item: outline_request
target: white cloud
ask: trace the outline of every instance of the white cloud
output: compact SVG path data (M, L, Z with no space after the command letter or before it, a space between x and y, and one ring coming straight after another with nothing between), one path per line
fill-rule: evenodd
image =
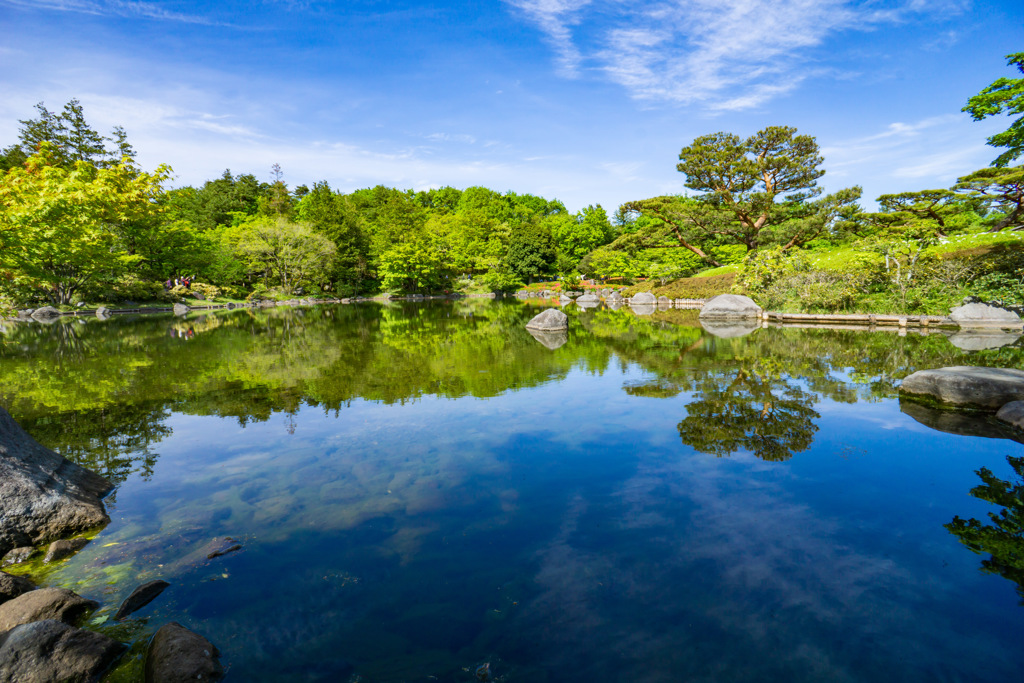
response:
M168 10L157 3L134 0L0 0L0 6L37 10L61 11L104 16L135 17L207 25L223 25L222 23L203 16L187 14Z
M605 0L599 4L590 0L504 0L519 9L542 30L554 48L559 72L576 77L586 63L621 85L636 99L703 104L713 110L739 110L753 108L796 87L808 75L805 68L800 76L795 70L806 63L808 52L836 33L855 30L869 30L881 24L901 21L914 12L961 12L961 2L917 7L914 2L892 9L878 10L872 2L852 2L848 0L669 0L655 4L633 0Z

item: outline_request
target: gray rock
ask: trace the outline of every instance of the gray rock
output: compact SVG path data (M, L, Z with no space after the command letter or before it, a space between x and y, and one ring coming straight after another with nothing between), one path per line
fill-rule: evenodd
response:
M148 604L158 596L170 585L168 582L158 579L138 586L121 604L119 608L113 617L113 621L119 621Z
M995 415L997 419L1009 425L1018 429L1024 430L1024 401L1012 401L1002 406Z
M125 650L125 646L101 634L71 627L58 621L46 620L19 626L7 633L0 635L0 680L22 683L50 683L56 681L67 683L87 683L96 680L113 665Z
M0 572L0 604L6 602L23 594L36 589L36 586L29 580L23 577L11 575L5 572Z
M715 337L724 338L736 338L745 336L753 332L759 328L758 321L750 319L722 320L709 319L711 320L699 320L702 328Z
M762 310L753 300L746 296L730 294L720 294L708 300L700 310L699 319L756 319Z
M160 628L154 636L149 646L145 666L145 683L183 683L193 681L217 681L223 678L224 670L218 659L220 653L210 641L175 622L171 622Z
M902 397L931 399L943 403L991 411L995 411L1010 402L1024 399L1024 371L1013 369L961 366L956 366L915 372L903 380L899 390Z
M574 300L565 294L562 294L559 298L558 300L560 304L564 305L570 303Z
M600 298L596 294L592 293L587 293L577 299L576 302L579 304L583 303L587 303L600 304Z
M566 295L572 298L576 298L581 297L583 293L579 291L569 291L565 292Z
M12 548L45 543L109 523L101 498L112 489L112 484L102 477L69 461L38 443L19 426L4 409L0 407L0 552L5 554Z
M187 305L179 303L175 303L173 306L173 311L174 315L179 316L184 316L188 313L190 309Z
M60 317L61 314L59 310L50 306L46 306L36 309L32 312L31 317L38 320L42 320Z
M1024 324L1016 313L1005 309L982 303L969 303L952 309L949 318L963 328L980 327L990 327L1020 330Z
M546 331L531 329L528 328L528 332L533 338L544 346L552 350L559 348L565 344L568 340L567 331Z
M4 555L2 563L4 567L11 565L21 563L29 559L35 551L34 547L28 546L11 549Z
M636 315L646 316L651 315L657 311L657 305L650 303L645 304L641 303L642 304L634 303L631 299L629 307Z
M59 561L71 556L80 550L88 544L90 540L83 538L76 538L72 539L62 539L51 543L44 558L44 563L49 563Z
M233 310L236 306L236 304L229 302L226 307L227 307L228 310ZM343 303L345 302L343 299Z
M1019 332L1010 332L994 328L975 328L962 329L947 337L950 343L956 347L968 351L974 351L999 348L1013 344L1022 336Z
M192 296L197 300L203 301L205 300L205 296L200 292L193 292Z
M641 292L634 295L629 299L630 305L645 305L649 304L652 305L657 303L658 299L652 292Z
M0 634L19 625L49 619L53 619L67 623L73 623L98 607L98 603L84 598L66 589L53 587L49 587L27 592L0 605Z
M616 302L621 303L625 300L618 291L614 291L606 297L607 302Z
M23 309L18 311L18 318L23 320L27 320L31 319L32 314L35 309L29 308Z
M96 317L102 320L108 320L111 316L111 310L105 307L101 306L96 309L95 313Z
M672 300L668 297L663 295L658 297L657 300L658 304L661 305L663 304L670 305L672 304Z
M526 328L535 330L548 331L567 330L568 326L568 318L565 313L557 309L547 309L536 316L527 323Z
M1007 439L1024 443L1024 435L1016 434L1011 427L998 421L988 414L956 412L952 410L927 406L912 400L900 399L900 410L921 424L937 431L966 436L999 439Z

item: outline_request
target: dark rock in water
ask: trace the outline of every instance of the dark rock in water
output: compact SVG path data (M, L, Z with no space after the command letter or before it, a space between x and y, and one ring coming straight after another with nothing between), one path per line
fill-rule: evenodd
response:
M1016 400L1024 400L1024 371L1015 369L963 366L957 366L915 372L903 380L899 390L901 397L928 399L943 403L990 411L996 411L1006 404Z
M527 323L526 328L534 330L548 331L567 330L568 326L568 317L564 312L552 308L541 312Z
M957 435L1011 440L1024 443L1024 436L1017 434L1009 426L1000 423L989 415L974 413L963 413L931 407L916 402L900 399L900 410L918 422L934 430Z
M548 331L532 329L528 328L527 331L532 337L544 346L550 349L554 350L564 345L568 340L567 332L565 330L555 331Z
M139 586L123 601L112 619L115 621L119 621L143 607L149 603L162 593L170 584L163 580L158 579Z
M18 425L4 409L0 408L0 552L5 554L13 548L44 543L109 523L100 498L112 489L112 485L104 478L69 461L39 444Z
M36 309L32 312L31 317L38 320L60 317L61 314L59 310L50 306L45 306L38 309Z
M55 620L45 620L19 626L0 636L0 680L22 683L49 683L54 681L84 683L96 680L113 665L125 650L125 646L104 635L73 627Z
M1018 429L1024 430L1024 401L1013 401L1002 406L995 416L998 420Z
M218 659L220 653L210 641L175 622L171 622L161 627L154 636L149 646L145 667L145 683L183 683L187 681L217 681L223 678L224 670Z
M174 315L179 316L185 316L190 310L188 306L180 303L175 303L173 306L173 311Z
M241 550L242 546L229 537L225 537L212 540L207 546L207 559L213 559L236 551Z
M746 296L730 294L720 294L707 301L701 309L699 319L757 319L762 310L753 300Z
M37 588L31 581L23 577L11 575L4 572L0 572L0 604L1 604Z
M49 619L72 623L98 607L98 603L84 598L66 589L50 587L27 592L0 605L0 634L22 624Z
M490 663L488 662L477 667L474 672L475 677L478 681L482 681L484 682L492 680L492 674L490 668Z
M236 304L229 302L227 305L227 309L231 310L235 308L236 306Z
M58 561L67 558L83 548L89 543L88 539L80 538L60 540L51 543L44 558L44 563L48 563Z
M3 566L7 566L24 562L30 558L35 551L33 547L29 546L12 549L4 555L2 562Z

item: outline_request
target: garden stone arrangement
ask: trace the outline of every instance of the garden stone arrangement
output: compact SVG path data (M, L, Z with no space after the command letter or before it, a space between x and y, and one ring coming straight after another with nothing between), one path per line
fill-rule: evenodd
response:
M60 562L87 545L87 538L65 538L105 526L110 521L101 499L113 488L109 481L42 446L21 428L4 409L0 407L0 550L4 567L20 564L36 554L36 546L49 543L44 563ZM38 587L27 578L0 571L0 680L22 683L43 683L53 681L94 681L115 664L128 647L109 636L78 627L100 604L60 587ZM216 648L204 638L173 622L158 631L147 658L147 681L219 680L224 674ZM157 597L168 584L158 580L140 586L121 606L114 619L121 620Z

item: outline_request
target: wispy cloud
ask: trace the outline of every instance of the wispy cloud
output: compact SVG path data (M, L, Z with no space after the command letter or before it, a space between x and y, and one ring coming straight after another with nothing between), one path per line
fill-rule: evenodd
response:
M635 99L700 104L714 110L740 110L756 107L797 87L811 72L796 69L806 64L811 50L842 31L869 30L883 24L901 21L916 12L960 12L963 2L918 6L914 0L894 8L880 9L872 2L852 2L848 0L671 0L654 4L630 0L506 0L540 28L554 48L558 70L569 77L579 75L585 64L625 87Z
M59 11L105 16L133 17L205 25L224 25L223 23L203 16L171 11L157 3L131 0L0 0L0 6L4 6L25 9Z

